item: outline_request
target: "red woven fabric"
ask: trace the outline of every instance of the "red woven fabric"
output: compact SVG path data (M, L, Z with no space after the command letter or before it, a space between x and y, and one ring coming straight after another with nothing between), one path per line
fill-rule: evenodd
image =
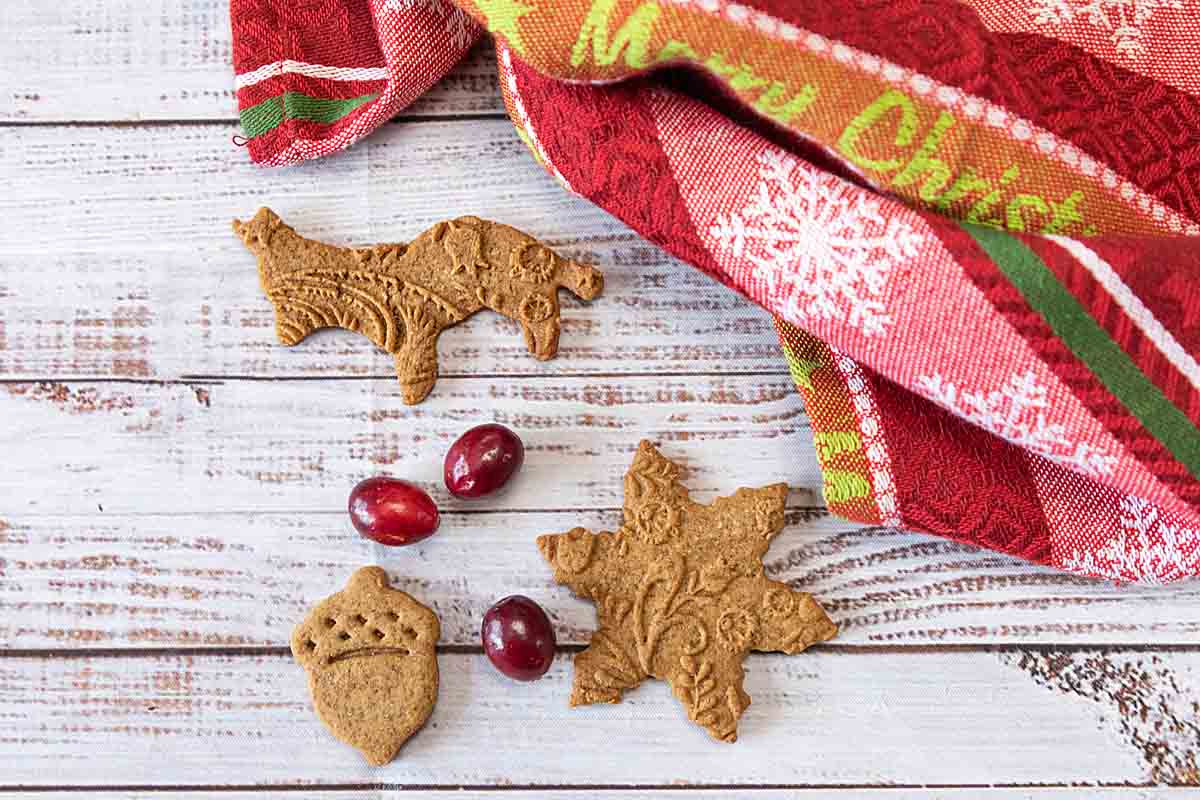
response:
M328 154L366 134L439 79L485 28L496 36L502 92L514 123L535 157L562 185L600 205L655 243L775 313L783 350L812 419L829 508L858 521L930 532L1087 575L1156 584L1200 575L1200 79L1200 0L1090 4L1077 0L876 0L814 4L712 0L462 0L459 8L443 0L232 1L239 100L252 158L272 166Z

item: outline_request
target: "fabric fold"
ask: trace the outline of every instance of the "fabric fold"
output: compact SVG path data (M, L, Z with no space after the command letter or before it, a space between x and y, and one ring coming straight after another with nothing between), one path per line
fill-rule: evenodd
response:
M283 166L329 155L353 144L416 100L458 63L480 36L481 29L467 14L450 3L439 0L309 0L297 3L286 0L231 0L231 16L234 44L235 83L243 132L251 159L265 166Z
M1191 18L1141 38L1139 57L1002 26L996 30L959 0L873 4L629 0L464 0L461 7L496 37L501 89L514 126L537 160L565 187L597 203L651 241L742 293L775 314L782 347L812 420L830 510L861 522L930 532L1072 571L1122 581L1165 582L1200 575L1200 104L1187 82L1163 83L1147 65L1162 52L1197 51L1200 23ZM295 7L233 0L240 101L253 159L278 165L345 147L433 83L460 57L446 23L461 11L440 0L326 0ZM354 57L330 56L339 37L361 41ZM344 81L321 75L318 56L336 64ZM388 73L377 96L358 94L382 73Z

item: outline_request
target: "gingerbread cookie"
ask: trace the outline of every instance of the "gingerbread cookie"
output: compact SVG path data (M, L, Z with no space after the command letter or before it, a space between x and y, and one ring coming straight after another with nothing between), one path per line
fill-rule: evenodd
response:
M766 577L761 561L772 538L783 529L787 485L783 483L757 489L743 488L706 506L693 502L679 479L679 468L643 440L625 479L624 523L618 531L595 534L579 528L564 534L540 536L536 542L545 559L555 567L555 580L596 603L600 626L587 648L575 658L571 706L620 701L623 691L638 686L647 676L667 680L692 719L720 741L736 742L738 720L751 700L743 689L743 661L750 651L780 651L791 655L833 637L838 629L812 597Z
M356 571L344 589L318 604L292 634L291 647L294 657L307 670L314 706L320 719L338 738L363 752L373 766L391 761L405 741L421 728L431 714L438 691L438 670L435 647L441 631L436 614L404 592L390 588L384 569L373 565Z
M234 221L234 230L258 257L261 284L276 309L276 332L284 345L296 345L319 327L340 327L363 334L393 356L405 404L417 404L429 394L437 378L437 340L442 331L486 307L520 322L529 351L541 361L556 355L560 331L559 288L566 288L584 300L594 299L603 291L603 275L596 269L563 258L531 237L511 227L469 216L437 224L408 244L386 244L362 248L342 248L303 238L265 207L249 222Z

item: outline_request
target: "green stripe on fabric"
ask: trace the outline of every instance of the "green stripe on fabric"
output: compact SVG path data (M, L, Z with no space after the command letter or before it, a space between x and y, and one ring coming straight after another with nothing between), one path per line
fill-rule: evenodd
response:
M1200 430L1136 365L1074 297L1034 252L1013 235L991 228L962 223L963 228L980 246L1021 293L1032 308L1045 319L1053 331L1147 430L1151 432L1194 477L1200 478Z
M240 122L246 137L252 139L265 133L279 126L284 121L282 97L274 97L242 110L240 114Z
M314 97L297 92L287 92L282 95L265 100L240 112L240 120L246 137L252 139L262 135L279 126L287 119L300 119L329 124L340 120L364 104L377 98L379 94L371 94L349 99L334 99Z

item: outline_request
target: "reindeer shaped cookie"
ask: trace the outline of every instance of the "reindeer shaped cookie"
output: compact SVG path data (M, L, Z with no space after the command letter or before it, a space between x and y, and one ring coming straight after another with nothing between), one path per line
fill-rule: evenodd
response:
M555 356L561 327L557 289L566 288L584 300L595 299L603 290L603 276L597 269L565 259L531 237L511 227L469 216L438 223L408 244L385 244L364 248L342 248L304 238L265 207L248 222L234 221L234 229L258 259L261 285L275 307L277 333L284 345L296 345L319 327L339 327L362 333L393 356L405 404L417 404L428 395L437 379L437 340L442 331L486 307L521 323L529 351L541 361Z

